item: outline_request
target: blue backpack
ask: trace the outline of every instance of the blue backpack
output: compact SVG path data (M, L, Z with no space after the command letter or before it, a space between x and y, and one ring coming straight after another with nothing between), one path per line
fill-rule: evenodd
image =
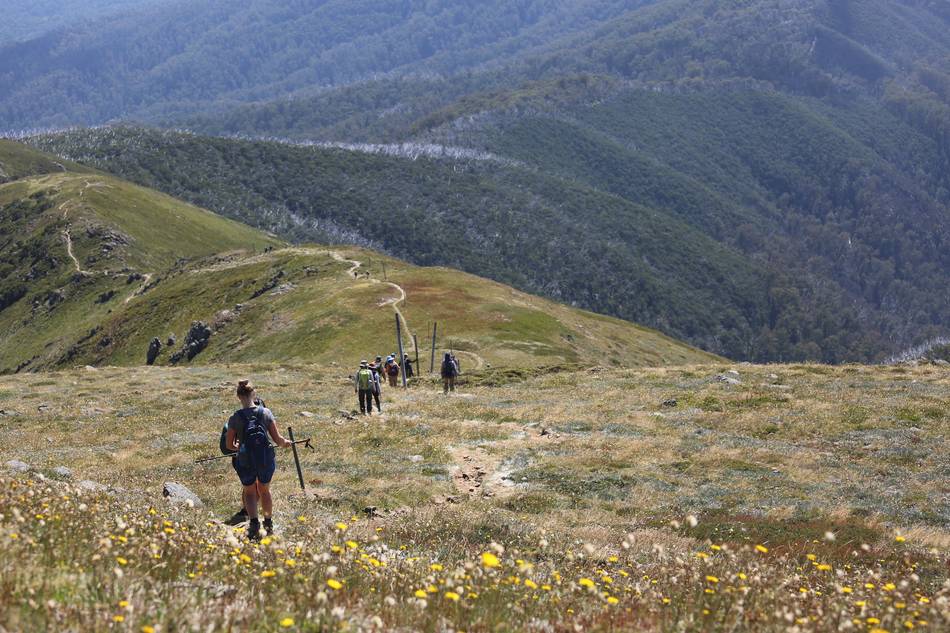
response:
M238 431L239 449L237 458L240 465L247 467L252 466L265 465L270 458L272 449L269 442L267 421L264 415L264 410L261 405L252 411L242 409L238 413L243 422L243 429Z

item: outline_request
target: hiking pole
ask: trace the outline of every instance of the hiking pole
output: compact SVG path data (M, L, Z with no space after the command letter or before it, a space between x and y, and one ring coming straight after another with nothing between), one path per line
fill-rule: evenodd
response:
M211 457L200 458L195 460L194 463L199 464L232 457L236 457L240 453L234 452ZM311 450L315 450L311 443L311 438L307 438L299 440L292 441L294 452L296 455L296 445L301 444L305 447ZM270 447L275 449L279 447L275 445L271 444Z
M297 445L294 439L293 428L288 426L288 434L291 441L291 446L301 489L305 492L305 484L302 472L297 449Z

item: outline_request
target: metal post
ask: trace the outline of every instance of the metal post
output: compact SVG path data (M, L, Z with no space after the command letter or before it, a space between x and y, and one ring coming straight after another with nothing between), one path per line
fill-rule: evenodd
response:
M415 368L416 372L420 372L419 358L418 343L418 338L416 334L413 334L413 340L415 352Z
M436 349L437 321L433 325L432 343L431 347L430 370L430 374L434 372L434 368Z
M405 389L407 386L407 382L404 359L404 354L401 333L401 323L398 312L395 316L396 322L396 332L399 358L397 360L397 364L401 369L401 374L403 386Z
M288 435L291 442L293 455L301 489L305 491L305 484L300 464L299 457L292 427L288 427Z

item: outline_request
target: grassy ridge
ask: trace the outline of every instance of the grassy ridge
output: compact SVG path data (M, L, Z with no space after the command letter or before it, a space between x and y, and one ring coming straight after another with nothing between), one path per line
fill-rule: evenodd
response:
M90 339L109 315L135 298L158 273L182 258L200 257L227 250L271 246L279 242L254 230L179 201L86 168L63 164L19 145L7 143L0 147L0 164L10 176L21 178L0 185L0 221L3 229L0 241L0 343L0 369L7 371L76 362L77 346Z
M11 143L5 147L4 163L41 172L0 186L5 240L0 243L3 264L0 369L7 371L85 364L142 364L152 338L165 342L173 334L177 343L165 347L157 362L166 364L183 345L192 322L201 320L213 329L210 346L194 362L354 362L370 353L385 355L395 350L394 308L400 306L409 330L404 343L408 351L415 332L427 350L429 324L439 320L444 332L439 348L455 347L468 367L579 363L632 366L703 361L714 358L648 329L541 300L498 284L450 270L420 268L362 249L281 248L281 242L250 228L160 194L90 170L47 173L41 155ZM352 273L356 260L366 264Z

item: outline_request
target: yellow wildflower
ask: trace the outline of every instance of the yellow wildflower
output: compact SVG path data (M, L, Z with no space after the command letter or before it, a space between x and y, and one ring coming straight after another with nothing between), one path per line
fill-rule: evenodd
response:
M261 577L264 578L270 578L275 576L276 572L272 570L266 570L261 573Z
M456 602L458 602L460 598L459 594L456 593L451 591L449 591L444 594L445 599L450 600Z
M342 522L338 522L335 526L339 531L345 531L349 528L347 524Z
M719 578L715 576L707 575L706 577L706 581L710 583L715 584L719 582Z
M594 588L597 584L592 580L588 578L582 578L579 580L579 584L584 587L589 588Z
M337 590L341 589L343 585L340 581L331 578L327 580L327 585L332 589Z
M524 582L525 586L531 589L536 589L539 587L538 586L535 582L530 579L526 579Z
M763 545L759 544L755 546L755 549L761 553L768 553L768 548Z
M430 565L430 569L433 571L441 571L444 569L442 565L437 563L434 563Z
M501 566L501 562L495 554L488 552L486 552L481 555L481 561L483 566L487 568L495 568Z
M125 619L126 618L122 615L116 615L111 619L116 623L122 623Z
M293 626L295 621L291 618L288 617L283 619L279 623L282 628L289 628Z
M613 596L609 596L606 601L610 604L615 605L619 603L619 599Z
M425 598L428 596L427 595L426 591L422 589L419 589L414 592L414 595L418 598Z

